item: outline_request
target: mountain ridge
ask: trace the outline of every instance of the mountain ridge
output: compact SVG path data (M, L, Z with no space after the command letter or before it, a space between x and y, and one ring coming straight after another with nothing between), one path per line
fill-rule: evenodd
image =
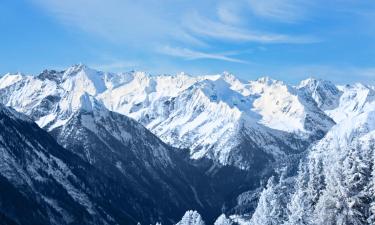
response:
M348 163L347 157L358 157L356 149L370 150L351 145L352 140L370 140L366 146L370 146L373 134L373 119L363 123L355 123L372 117L375 97L375 88L364 84L336 85L328 81L310 78L295 86L266 77L251 81L244 81L227 72L220 75L207 75L196 77L185 74L152 76L142 72L110 73L97 71L80 64L63 71L47 70L36 76L28 76L20 74L8 74L0 79L0 103L27 115L21 115L7 109L2 113L13 120L36 123L51 134L58 143L84 163L98 170L100 174L116 182L116 188L124 186L131 195L126 195L123 190L118 190L126 202L130 204L125 215L109 206L108 211L115 218L142 218L146 221L176 223L186 210L193 209L202 214L205 221L212 222L222 213L217 223L233 223L259 225L259 221L275 221L281 216L284 222L289 222L302 215L290 215L284 209L297 206L294 200L306 190L300 188L301 182L308 176L315 176L322 163L328 171L332 167L341 168L333 161L322 160L322 148L326 159L335 158L336 152L341 158L336 161ZM199 217L197 212L188 211L184 221ZM351 153L335 151L336 147L346 149ZM268 205L269 199L275 199L276 205ZM321 164L308 164L309 160L315 160ZM317 186L317 190L327 192L324 188ZM274 215L265 210L280 213ZM289 200L289 205L282 205Z
M13 107L30 116L42 127L51 126L49 123L56 118L56 113L66 116L54 125L59 127L80 104L80 97L86 93L93 96L111 110L130 117L141 123L165 142L175 147L184 148L189 147L193 158L210 157L223 165L235 163L225 159L224 155L231 151L231 144L223 142L220 148L212 144L226 137L230 139L236 138L235 128L244 124L254 123L262 133L272 135L274 129L286 133L280 136L296 136L309 142L320 137L335 123L310 101L307 95L303 96L298 89L267 77L246 83L228 72L218 75L195 77L184 74L173 76L151 76L141 72L131 72L118 74L102 72L91 69L84 65L79 64L60 72L54 71L46 71L33 78L17 78L12 86L8 80L7 86L1 89L2 97L1 102ZM34 96L33 87L39 87L40 96ZM311 127L311 122L321 125ZM233 121L228 123L228 118ZM270 103L275 105L270 107Z

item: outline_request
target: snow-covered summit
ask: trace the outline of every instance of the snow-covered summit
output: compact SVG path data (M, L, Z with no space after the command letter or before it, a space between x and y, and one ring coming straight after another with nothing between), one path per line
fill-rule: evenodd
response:
M351 85L338 86L338 88L342 94L339 99L339 102L336 108L331 109L324 112L332 118L338 123L342 121L350 118L363 112L366 105L375 101L375 90L368 86L359 83Z
M316 130L327 131L333 124L319 108L315 106L312 99L299 90L281 81L274 80L270 78L266 77L250 82L250 89L255 96L259 96L254 102L254 110L262 115L261 123L271 128L288 132L307 133L316 131L315 128L320 127ZM317 123L311 127L311 122Z
M8 73L1 77L0 78L0 87L1 89L13 84L21 80L24 75L20 73L13 74L9 73Z
M234 156L232 150L245 139L254 141L256 146L265 146L262 151L269 152L273 155L278 155L284 151L277 147L270 149L271 141L268 145L261 144L265 140L275 140L274 146L280 146L275 142L283 140L285 136L293 136L300 137L302 141L313 140L322 136L333 124L332 120L318 107L314 104L308 94L284 83L267 77L248 82L237 78L232 74L225 72L219 75L192 76L185 74L152 76L142 72L113 73L101 72L80 64L61 71L43 71L40 75L33 77L22 76L12 79L0 82L1 102L31 116L42 127L51 127L62 126L75 111L83 108L93 110L92 105L84 101L93 98L110 110L130 117L141 123L164 141L176 147L190 148L193 158L210 157L224 164L238 163L242 165L239 161L245 160L243 156ZM262 134L262 138L256 137L255 133ZM290 140L286 140L283 144L290 145ZM289 146L294 151L298 151L295 146Z
M342 95L342 91L339 90L332 82L319 79L310 78L300 82L298 86L298 88L304 91L310 95L311 95L318 105L322 110L331 110L337 107L338 107L340 96Z

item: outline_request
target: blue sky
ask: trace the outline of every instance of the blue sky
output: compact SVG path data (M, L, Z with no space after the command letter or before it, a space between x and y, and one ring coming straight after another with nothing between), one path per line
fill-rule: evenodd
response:
M228 71L246 79L253 79L266 75L293 83L310 76L327 79L340 83L350 83L358 81L375 83L375 2L371 0L233 0L142 0L135 1L117 0L3 0L0 3L0 75L9 72L20 72L36 74L46 68L62 69L72 64L83 63L95 68L107 71L115 71L142 70L153 74L166 73L172 74L183 71L192 74L208 74Z

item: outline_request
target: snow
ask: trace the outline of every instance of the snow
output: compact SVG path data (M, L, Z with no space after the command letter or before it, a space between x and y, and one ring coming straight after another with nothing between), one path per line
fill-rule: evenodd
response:
M332 82L319 79L310 78L300 82L298 89L305 91L308 94L314 99L318 106L319 107L324 110L331 110L337 107L339 103L339 99L342 94L342 93Z
M236 215L231 215L230 218L236 223L240 225L251 225L249 218L249 216L244 215L240 215L234 214Z
M7 92L3 103L10 106L32 117L41 126L49 130L65 125L76 111L106 111L95 107L99 106L130 117L141 123L166 143L179 148L189 148L192 158L212 157L223 165L230 164L229 159L235 146L241 141L239 137L240 133L253 134L254 132L261 133L263 137L253 137L260 146L268 146L264 151L272 151L272 155L282 155L284 151L276 147L283 138L289 134L297 134L304 138L315 135L316 130L328 130L332 123L327 116L314 105L306 101L298 90L281 82L267 78L261 78L256 81L244 81L227 72L215 75L191 76L183 73L172 76L168 75L151 76L143 72L134 71L126 73L107 73L94 70L80 64L71 67L64 71L53 75L62 77L53 81L36 77L23 77L17 82L2 89ZM316 127L306 126L307 119L317 123ZM51 108L46 108L46 103L52 96L55 100L47 104ZM275 142L266 145L263 142L268 139ZM307 117L316 114L320 116ZM92 97L97 103L93 104Z
M36 121L35 121L40 127L44 127L48 125L51 122L55 120L56 116L55 114L49 114L40 118Z
M45 182L51 177L63 187L72 198L87 209L89 213L96 214L94 207L87 195L77 188L77 178L63 161L49 154L49 150L44 149L44 145L36 139L34 140L30 140L30 136L34 135L33 132L25 134L21 127L12 125L5 128L2 121L0 120L1 127L6 129L1 134L13 134L16 140L21 140L21 143L16 143L20 146L12 146L12 141L9 141L9 137L6 142L0 134L0 174L8 178L13 183L20 186L23 185L27 185L32 190L34 190L34 181ZM13 124L19 123L19 120L30 122L30 126L32 126L31 121L19 113L7 108L0 104L0 113L5 113L7 119L13 120ZM22 158L13 154L14 149L22 148ZM54 207L58 207L57 203L45 198L48 203L53 204Z
M363 111L363 108L367 103L375 100L375 91L368 87L364 85L358 83L354 85L339 86L339 90L343 93L340 98L338 107L330 110L325 111L330 117L334 119L336 123L338 123L359 114Z
M226 217L226 215L225 214L221 214L216 220L214 223L214 225L232 225L233 223L233 222L230 218Z
M19 81L23 78L23 75L19 73L15 74L12 74L8 73L6 74L0 78L0 89L6 88L7 87Z
M305 108L300 101L298 95L289 87L280 82L272 81L268 79L264 79L266 80L261 80L257 83L252 83L252 86L255 91L258 91L261 96L254 101L254 110L258 112L262 116L261 123L271 128L284 131L291 132L306 132L304 128L304 121L306 113Z

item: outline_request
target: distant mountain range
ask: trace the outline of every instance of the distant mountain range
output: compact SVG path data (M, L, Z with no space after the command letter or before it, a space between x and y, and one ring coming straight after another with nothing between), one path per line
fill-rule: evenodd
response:
M142 72L112 73L100 72L79 63L63 71L47 70L38 75L6 74L0 78L0 189L0 220L7 224L138 224L200 224L204 223L217 225L234 224L371 224L375 216L374 172L375 152L375 88L364 84L340 86L324 80L306 79L295 87L266 77L253 81L244 81L228 73L218 75L190 76L186 74L152 76Z

